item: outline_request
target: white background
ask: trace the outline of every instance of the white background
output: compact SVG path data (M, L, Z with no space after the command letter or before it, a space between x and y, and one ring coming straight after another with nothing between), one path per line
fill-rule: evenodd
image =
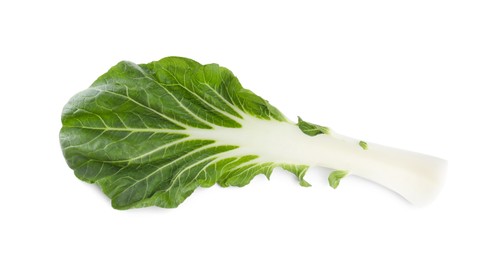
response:
M0 259L396 259L500 259L501 223L500 115L501 59L501 10L499 1L247 1L106 1L73 3L69 1L3 1L0 5L1 140L0 219ZM336 132L370 141L438 156L449 161L448 179L443 191L433 204L420 208L413 207L397 195L377 185L353 176L345 178L336 191L327 186L327 172L314 168L306 176L314 187L302 189L288 173L276 170L269 182L261 175L245 188L214 188L198 190L177 209L150 208L124 211L112 210L109 200L94 186L79 181L66 165L59 146L58 135L62 107L72 95L86 88L100 75L122 59L144 64L171 55L190 57L202 63L218 63L231 69L245 86L264 97L291 118L300 115L306 120L329 126Z

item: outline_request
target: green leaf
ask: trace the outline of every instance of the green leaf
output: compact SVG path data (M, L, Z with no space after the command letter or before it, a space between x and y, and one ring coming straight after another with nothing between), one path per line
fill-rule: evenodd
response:
M347 171L337 170L335 171L334 171L329 175L328 180L330 186L335 189L337 188L339 184L341 179L345 177L348 173Z
M309 165L291 163L277 152L273 153L260 145L259 141L266 143L268 131L256 125L264 125L274 129L287 128L294 125L285 118L280 111L252 92L243 88L237 78L227 69L214 64L202 65L190 59L178 57L169 57L158 61L139 65L129 62L120 62L99 78L87 89L74 96L65 106L62 115L62 128L60 132L60 142L66 161L80 180L99 185L104 193L111 198L113 207L119 209L153 206L172 208L178 206L198 187L209 187L217 183L222 187L247 185L258 173L269 176L275 167L281 167L295 174L302 186L310 186L303 178ZM303 127L308 124L304 122L299 127Z
M359 144L360 148L361 146L363 150L368 150L368 144L364 141L360 141Z
M298 117L298 122L297 124L301 131L305 134L311 136L315 136L321 134L327 134L329 133L329 129L326 127L310 123L305 121L300 118L302 117Z
M292 173L297 176L301 186L305 187L309 187L312 185L311 184L304 180L304 177L309 167L310 166L302 165L282 165L281 167L285 170L286 170Z

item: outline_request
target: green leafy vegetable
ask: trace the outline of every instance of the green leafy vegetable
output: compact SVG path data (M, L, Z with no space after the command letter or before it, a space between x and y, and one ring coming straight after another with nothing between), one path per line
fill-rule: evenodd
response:
M360 147L362 147L362 149L367 150L368 148L368 144L364 141L360 141L359 144Z
M151 206L168 207L177 207L198 187L209 187L215 184L222 186L246 186L257 174L265 174L268 178L275 167L280 167L296 175L302 187L311 185L303 179L309 166L318 165L333 168L354 168L363 174L369 167L357 167L355 161L363 164L375 159L358 153L356 141L337 135L329 134L328 128L305 122L300 117L297 125L287 119L281 112L259 96L241 86L237 78L227 69L214 64L202 65L190 59L177 57L169 57L158 61L139 65L129 62L120 62L99 78L87 89L74 96L64 107L62 118L63 127L60 132L60 143L67 162L79 179L99 185L104 193L111 198L113 207L119 209ZM401 192L404 196L415 191L413 187L397 188L394 184L383 180L382 184ZM337 186L342 175L330 175L329 182L333 187ZM380 163L378 168L393 169L385 164ZM381 178L367 175L371 179L381 182ZM377 146L370 151L378 152ZM389 158L378 158L383 162ZM415 200L411 193L410 200Z

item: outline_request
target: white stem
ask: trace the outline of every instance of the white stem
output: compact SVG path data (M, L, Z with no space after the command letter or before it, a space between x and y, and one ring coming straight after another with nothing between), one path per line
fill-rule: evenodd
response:
M332 136L325 135L323 136L316 136L315 147L325 152L324 155L318 158L317 165L337 169L344 169L349 170L352 174L357 175L382 185L398 193L412 203L418 205L424 205L430 203L438 194L444 184L447 165L446 161L435 157L376 144L368 143L368 150L363 150L358 144L358 140L336 135Z
M321 134L313 137L303 134L296 125L286 122L268 121L249 117L244 119L242 128L216 128L212 130L190 130L192 137L196 139L200 138L214 140L218 140L219 143L239 146L240 148L230 152L232 156L255 154L260 156L259 160L266 162L272 162L326 167L341 170L346 170L353 174L360 176L382 185L398 193L414 204L423 205L432 201L439 192L443 184L447 165L446 161L433 157L421 154L369 143L367 151L358 145L359 140L335 134Z

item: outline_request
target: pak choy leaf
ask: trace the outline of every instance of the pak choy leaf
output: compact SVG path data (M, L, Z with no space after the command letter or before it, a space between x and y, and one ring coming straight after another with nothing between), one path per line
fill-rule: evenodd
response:
M245 186L258 174L270 175L274 167L281 167L297 175L302 184L307 183L302 179L308 166L268 160L261 157L258 151L239 148L244 144L237 140L225 139L227 133L241 139L253 138L239 132L249 119L274 122L288 122L282 114L265 100L241 86L237 78L227 69L214 64L202 65L190 59L178 57L169 57L152 63L139 65L129 62L121 62L97 79L90 88L74 96L65 106L62 117L63 128L60 133L60 141L66 161L79 179L99 185L105 194L111 198L113 207L123 209L156 205L160 207L176 207L199 186L209 187L217 183L221 186Z
M375 144L362 156L357 141L330 134L327 128L300 120L297 125L287 119L279 110L249 90L243 88L237 78L227 69L216 64L202 65L190 59L178 57L168 57L158 61L138 65L131 62L120 62L99 78L87 89L72 97L63 109L60 142L66 162L78 178L84 181L97 184L112 201L112 207L119 209L153 206L171 208L176 207L192 194L197 187L209 187L215 184L222 186L246 186L257 174L265 174L268 178L275 167L280 167L296 175L301 186L311 186L303 179L309 166L317 165L333 168L351 168L354 157L361 156L361 173L365 170L363 161L379 151ZM339 181L330 176L329 181L336 186Z

